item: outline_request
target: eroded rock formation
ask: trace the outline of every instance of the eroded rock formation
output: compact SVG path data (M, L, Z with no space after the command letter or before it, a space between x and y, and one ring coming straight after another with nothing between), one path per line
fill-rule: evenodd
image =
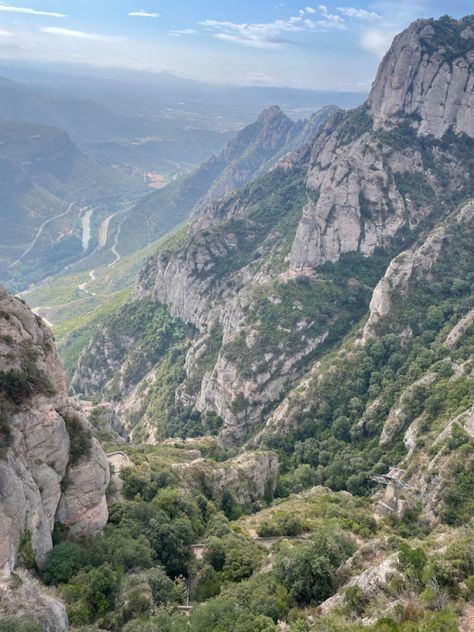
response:
M96 534L107 521L107 507L104 493L109 479L109 471L105 456L98 442L90 436L88 421L78 402L68 397L66 379L62 363L57 355L52 334L40 318L33 314L22 301L9 295L4 289L0 287L0 408L2 425L0 463L0 570L7 576L15 565L21 543L30 540L36 557L37 563L41 565L52 546L51 534L56 520L68 526L72 535L82 536ZM77 440L82 439L80 448Z

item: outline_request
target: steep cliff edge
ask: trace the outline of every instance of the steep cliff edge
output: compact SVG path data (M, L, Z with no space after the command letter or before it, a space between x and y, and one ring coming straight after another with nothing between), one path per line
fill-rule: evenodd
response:
M51 534L56 521L66 525L73 536L93 535L103 527L107 519L107 507L104 493L109 479L109 471L105 456L98 442L91 437L88 422L78 402L68 397L64 369L57 355L52 334L39 317L35 316L22 301L9 295L4 289L0 288L0 525L0 569L7 577L15 565L19 550L24 543L30 541L38 564L41 565L52 546Z

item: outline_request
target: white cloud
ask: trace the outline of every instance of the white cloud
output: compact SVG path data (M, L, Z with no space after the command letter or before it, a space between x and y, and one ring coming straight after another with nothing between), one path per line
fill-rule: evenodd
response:
M336 11L340 12L343 16L359 19L366 21L373 21L380 20L381 16L377 13L372 11L366 11L368 10L352 7L338 7Z
M305 30L303 21L301 17L297 16L286 20L276 20L270 23L257 23L253 24L243 23L236 23L228 21L206 20L200 23L200 25L213 32L216 38L222 40L258 48L274 48L279 46L287 41L284 36L285 33L293 33Z
M139 10L137 11L133 11L128 13L128 16L135 17L158 18L159 16L160 18L160 14L155 12L148 12L143 10Z
M86 32L69 29L65 28L53 27L44 27L39 30L44 33L61 36L67 37L75 39L89 40L100 41L118 41L122 39L117 37L109 36L96 33Z
M388 50L392 42L395 33L391 31L387 31L376 29L369 29L362 33L360 44L362 48L373 54L380 59Z
M289 42L286 35L317 30L322 31L330 29L345 29L345 20L339 15L324 14L323 19L317 20L306 18L306 10L300 10L298 16L293 16L285 20L280 19L269 23L236 23L228 21L208 20L198 23L207 30L213 32L215 38L226 41L256 48L277 48L284 44Z
M311 6L307 6L305 9L306 13L311 14L316 14L316 10L312 7Z
M31 15L52 17L61 18L68 17L64 14L59 13L37 10L31 8L11 6L4 3L0 1L0 12L4 12L24 14Z
M275 84L275 78L267 74L260 70L255 71L247 73L245 76L246 81L257 84Z
M326 14L328 13L328 9L326 5L322 4L318 7L321 13Z
M195 34L197 31L194 29L188 28L184 28L182 29L170 29L168 34L173 37L180 37L184 35L188 35Z
M11 32L3 29L0 29L0 37L12 37L15 35Z

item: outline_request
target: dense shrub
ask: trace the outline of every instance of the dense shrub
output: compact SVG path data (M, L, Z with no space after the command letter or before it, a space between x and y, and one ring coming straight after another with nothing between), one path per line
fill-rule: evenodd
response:
M92 446L92 433L77 416L64 415L63 418L70 442L69 451L69 464L73 466L78 463L80 459L88 454Z
M42 577L46 584L58 584L67 582L80 570L84 563L85 557L83 550L78 544L71 542L62 542L56 546L50 551L42 568Z

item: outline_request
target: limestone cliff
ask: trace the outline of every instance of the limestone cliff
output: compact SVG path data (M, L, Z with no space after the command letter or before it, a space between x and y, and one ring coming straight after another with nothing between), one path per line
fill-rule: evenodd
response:
M277 455L268 451L247 451L236 457L217 464L198 458L187 463L174 464L173 468L182 481L189 481L187 485L192 485L192 481L198 480L203 481L208 488L213 490L214 494L221 495L226 491L232 491L240 504L249 508L256 501L271 495L275 489L279 468Z
M107 519L107 507L104 493L109 479L108 465L104 454L98 442L91 438L88 422L78 402L68 397L64 369L57 355L52 334L40 318L34 315L22 301L9 295L4 289L0 289L0 414L1 418L0 487L0 569L7 576L15 565L21 541L31 540L37 563L41 565L52 545L51 534L56 520L68 526L71 534L77 536L93 535L103 527Z
M398 36L380 66L367 103L343 116L332 133L320 135L314 146L307 184L311 199L305 208L291 251L290 262L292 270L301 270L338 260L344 253L357 251L369 256L378 247L385 247L405 230L415 228L433 209L433 203L443 197L443 189L467 188L471 177L462 159L449 149L449 139L463 134L469 139L474 138L474 63L473 17L457 21L446 18L439 20L419 20ZM449 175L449 183L443 175Z

